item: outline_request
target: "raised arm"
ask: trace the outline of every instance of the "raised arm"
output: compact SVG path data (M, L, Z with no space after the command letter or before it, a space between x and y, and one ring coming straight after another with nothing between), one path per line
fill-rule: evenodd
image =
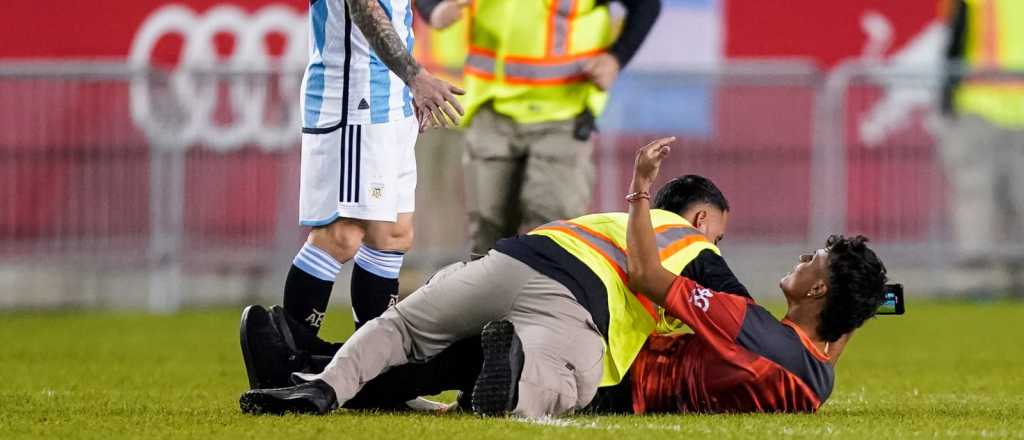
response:
M397 33L388 15L376 0L346 0L353 21L363 33L374 52L387 67L409 86L412 93L421 129L429 127L449 125L448 120L454 125L458 124L460 116L464 114L463 109L454 96L464 94L464 91L429 74L414 58Z
M641 148L637 154L632 182L630 188L627 233L627 265L629 286L635 292L643 294L659 305L665 306L666 295L676 275L664 268L660 260L653 227L650 216L650 188L657 177L661 162L670 152L669 144L676 138L670 137L656 140Z

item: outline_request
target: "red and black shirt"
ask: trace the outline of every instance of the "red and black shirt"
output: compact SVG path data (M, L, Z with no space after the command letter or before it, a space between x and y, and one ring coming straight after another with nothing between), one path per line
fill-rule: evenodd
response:
M667 311L685 323L693 330L693 334L677 335L652 335L634 362L631 371L631 399L633 413L670 412L814 412L830 396L834 382L834 371L827 356L820 352L801 329L787 320L779 321L750 298L719 292L705 288L685 276L680 276L673 282L666 300Z

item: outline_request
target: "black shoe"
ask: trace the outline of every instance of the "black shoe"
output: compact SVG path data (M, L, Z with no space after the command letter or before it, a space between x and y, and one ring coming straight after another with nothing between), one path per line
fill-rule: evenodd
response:
M306 352L314 356L321 356L332 357L343 344L339 343L330 343L321 339L304 324L296 320L281 305L275 305L270 308L270 315L274 326L278 331L287 345L295 352Z
M516 407L518 397L517 393L519 378L523 369L524 356L520 339L515 333L514 326L510 321L491 321L483 329L481 335L481 345L484 358L482 368L474 387L472 395L472 409L475 414L488 416L508 414Z
M239 400L240 407L243 413L250 414L272 414L279 415L287 413L316 414L325 414L337 408L338 404L334 390L324 381L320 379L289 387L272 389L256 389L248 391L242 394Z
M292 371L304 371L308 368L309 356L292 350L272 323L270 313L260 305L252 305L243 310L240 327L240 342L243 359L251 389L279 388L291 385L289 378Z

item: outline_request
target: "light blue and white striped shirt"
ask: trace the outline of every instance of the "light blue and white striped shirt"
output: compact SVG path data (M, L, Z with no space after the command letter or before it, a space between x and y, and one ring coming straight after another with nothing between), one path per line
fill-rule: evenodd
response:
M413 113L410 90L376 55L370 47L364 35L347 14L346 0L314 0L309 9L310 29L309 44L310 52L309 61L303 78L301 99L304 131L312 132L325 131L339 126L343 120L343 114L347 114L347 125L384 123L411 117ZM411 0L377 0L391 20L396 31L411 53L414 41Z

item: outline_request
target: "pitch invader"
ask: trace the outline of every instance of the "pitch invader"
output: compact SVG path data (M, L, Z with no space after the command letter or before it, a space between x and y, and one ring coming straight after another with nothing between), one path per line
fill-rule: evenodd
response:
M414 40L410 0L313 0L310 6L309 61L303 78L301 101L303 116L300 192L300 225L312 228L306 242L294 259L284 286L284 309L305 328L293 329L298 346L312 353L333 353L335 348L315 336L322 324L335 279L344 262L355 260L351 282L351 299L356 325L381 314L397 297L399 271L412 242L416 176L414 146L418 132L430 127L456 125L463 110L454 96L464 91L430 75L411 55Z

